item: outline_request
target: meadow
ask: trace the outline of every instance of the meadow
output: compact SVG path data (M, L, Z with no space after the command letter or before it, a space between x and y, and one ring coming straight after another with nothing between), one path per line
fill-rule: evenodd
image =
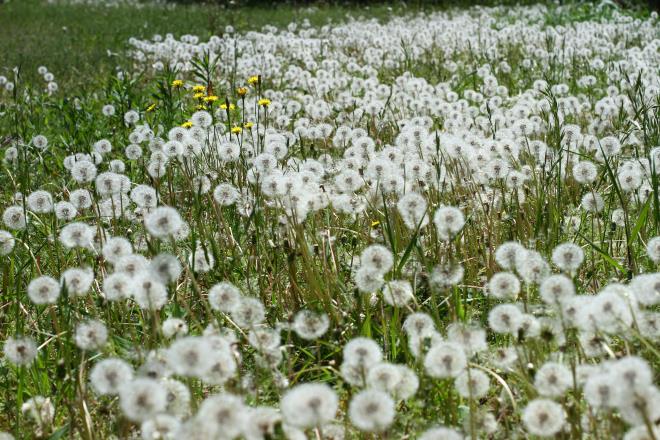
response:
M597 439L660 440L660 24L657 12L609 3L434 7L416 5L233 7L126 0L12 0L0 6L0 101L0 439L173 439L316 440Z

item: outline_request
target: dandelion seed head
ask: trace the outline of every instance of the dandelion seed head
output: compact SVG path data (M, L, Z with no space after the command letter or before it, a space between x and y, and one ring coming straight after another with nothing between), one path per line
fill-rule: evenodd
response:
M534 399L524 409L522 415L522 422L529 433L541 437L550 437L558 433L562 428L565 422L566 416L561 406L553 401L545 399Z
M133 369L128 363L118 358L108 358L100 361L93 366L90 372L90 382L95 392L100 395L115 395L119 393L120 388L129 383L133 377Z
M490 328L497 333L516 335L521 326L523 318L523 314L517 306L513 304L501 304L494 307L488 314L488 323Z
M458 376L467 366L467 359L465 353L460 345L452 342L442 342L433 345L429 350L424 359L424 367L428 375L434 378L445 378Z
M140 422L148 420L165 410L167 403L167 394L165 388L157 381L153 379L143 378L135 378L120 386L119 391L119 403L124 416L133 421Z
M108 331L104 323L99 320L89 320L76 325L75 340L76 346L82 350L97 350L102 348L106 345L108 337Z
M292 328L301 339L312 340L322 337L328 330L330 323L330 321L327 315L323 313L316 313L309 310L302 310L295 315Z
M355 395L351 400L349 407L349 416L352 423L359 430L365 432L381 432L387 429L393 423L396 413L393 399L386 392L375 390L364 390Z
M27 293L30 300L36 305L51 304L55 303L58 299L60 295L60 285L58 281L49 276L41 276L34 279L28 284Z
M322 426L334 420L338 407L338 396L329 386L319 383L307 383L295 386L285 393L280 402L280 407L283 419L290 425L303 429Z
M13 364L20 366L28 366L34 361L37 356L37 346L35 342L32 338L25 336L20 336L18 337L10 337L5 340L3 347L3 352L6 359Z

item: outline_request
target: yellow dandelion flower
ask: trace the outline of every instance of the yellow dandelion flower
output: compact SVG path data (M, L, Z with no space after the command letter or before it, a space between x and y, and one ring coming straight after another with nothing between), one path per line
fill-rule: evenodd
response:
M197 93L206 91L206 87L202 85L195 85L192 89L193 92Z
M242 129L241 127L237 126L231 128L231 133L236 134L237 134L241 133Z
M271 101L269 99L263 98L258 101L258 105L261 106L268 107L271 103Z
M203 98L205 102L210 103L212 103L218 100L219 99L218 96L214 95L210 95Z
M195 93L193 96L194 99L200 99L204 98L205 94L201 92L197 92L199 93Z
M247 82L252 85L256 84L259 80L258 76L252 76L248 78Z
M205 105L201 104L199 105L197 105L196 109L199 110L205 110L208 108Z
M249 129L253 127L254 123L252 122L247 122L242 126L246 129Z
M156 108L157 104L156 103L152 103L154 104L149 105L146 110L147 112L151 112L152 111Z
M181 127L185 128L189 128L193 126L193 123L191 121L187 121L182 124L181 123Z
M182 80L177 79L173 81L172 82L172 87L177 88L183 87L184 83Z
M239 87L237 90L237 94L242 97L244 97L248 92L248 91L247 87Z

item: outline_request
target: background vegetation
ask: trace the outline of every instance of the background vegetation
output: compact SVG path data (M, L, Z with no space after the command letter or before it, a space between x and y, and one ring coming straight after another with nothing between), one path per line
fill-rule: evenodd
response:
M156 34L172 33L176 36L191 34L199 36L202 40L221 33L228 24L238 31L261 29L264 25L282 26L307 19L314 26L339 22L351 18L370 17L381 20L407 13L423 13L441 8L458 8L475 3L466 1L357 2L278 2L255 0L235 2L223 1L200 2L193 0L162 4L142 3L138 14L135 5L121 4L110 6L87 4L73 4L60 0L50 3L45 0L9 0L4 3L0 2L0 63L0 75L8 76L8 70L18 65L24 79L34 83L39 77L35 69L44 64L55 76L60 86L89 87L98 78L102 78L122 63L119 53L125 49L129 38L148 38ZM593 2L575 3L568 14L548 17L553 20L588 20L600 14ZM633 15L646 16L649 10L643 1L621 2ZM480 1L479 4L526 3L506 1Z

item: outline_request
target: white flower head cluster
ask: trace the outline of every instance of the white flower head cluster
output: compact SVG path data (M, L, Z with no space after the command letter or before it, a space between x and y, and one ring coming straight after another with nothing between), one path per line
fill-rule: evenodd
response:
M132 69L121 74L139 83L156 78L166 92L149 109L128 108L113 95L80 97L74 105L98 126L73 142L46 123L23 128L31 135L2 147L12 183L3 198L0 251L2 298L11 317L2 348L11 381L36 379L20 409L39 437L52 435L67 415L85 423L103 414L133 424L143 439L346 439L361 435L425 440L565 436L659 438L660 404L655 347L660 340L660 243L658 217L660 59L657 14L639 19L614 9L601 19L551 24L545 19L563 7L474 8L392 18L384 23L363 19L315 28L295 24L240 34L230 29L205 41L191 35L129 40ZM75 381L76 392L48 397L43 370L50 380ZM48 84L42 99L54 101L60 91L46 67L38 71ZM0 86L9 91L15 86L0 76Z

